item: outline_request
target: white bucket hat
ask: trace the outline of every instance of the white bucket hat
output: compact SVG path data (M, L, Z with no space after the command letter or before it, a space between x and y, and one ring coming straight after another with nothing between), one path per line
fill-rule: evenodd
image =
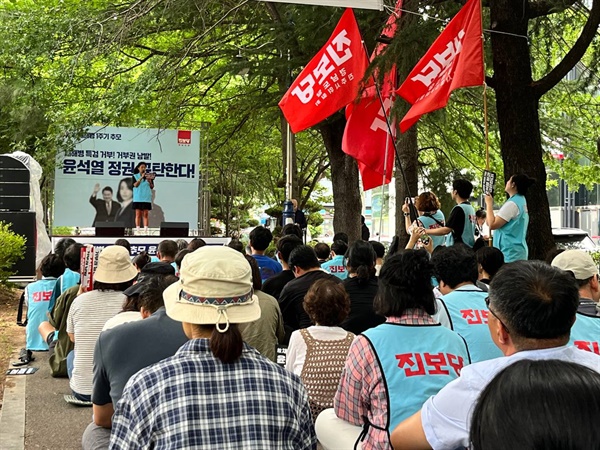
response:
M195 324L216 325L218 332L226 332L231 324L252 322L260 318L261 312L257 296L253 295L251 271L251 266L241 253L228 247L218 246L205 246L185 256L181 265L180 280L167 288L163 294L167 315L177 321Z
M105 248L101 251L98 257L98 264L94 274L94 281L110 284L115 284L127 282L132 280L137 276L138 272L131 262L129 253L124 247L113 245Z

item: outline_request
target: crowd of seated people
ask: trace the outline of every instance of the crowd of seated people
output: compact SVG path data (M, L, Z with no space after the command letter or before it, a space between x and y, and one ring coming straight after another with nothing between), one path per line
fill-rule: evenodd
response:
M549 262L520 261L504 264L502 252L490 246L474 250L460 241L450 246L417 243L426 232L415 227L406 249L388 251L379 241L349 241L346 233L337 233L331 247L305 245L294 228L288 226L286 235L276 238L265 227L257 227L250 235L249 247L237 239L225 246L206 245L202 239L161 242L156 262L144 253L133 258L123 241L101 250L92 289L86 292L79 280L81 244L66 239L41 263L41 278L25 290L29 302L26 350L20 361L27 365L35 351L49 350L51 375L69 378L71 391L64 400L77 406L92 406L93 418L82 437L83 449L182 448L270 448L323 449L592 448L599 438L594 426L600 419L600 318L597 307L600 296L600 278L597 265L585 251L564 251ZM496 418L508 409L519 412L502 422ZM275 255L268 254L274 239Z

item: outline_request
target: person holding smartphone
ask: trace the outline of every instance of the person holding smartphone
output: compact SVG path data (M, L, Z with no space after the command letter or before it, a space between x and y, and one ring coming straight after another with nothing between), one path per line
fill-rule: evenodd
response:
M136 229L139 230L143 218L144 229L147 230L149 221L149 212L152 208L152 190L154 187L154 177L151 176L146 172L147 166L145 162L141 162L136 165L133 174L133 208L135 211L135 221Z

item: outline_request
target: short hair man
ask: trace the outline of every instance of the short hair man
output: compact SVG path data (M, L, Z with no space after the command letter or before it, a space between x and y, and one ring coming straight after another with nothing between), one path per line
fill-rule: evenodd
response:
M159 277L155 276L141 283L142 287L139 298L141 313L145 320L127 323L101 333L96 344L94 352L94 369L92 398L93 408L93 421L84 432L82 444L84 450L104 448L108 448L113 412L127 382L131 376L140 370L173 355L187 340L180 323L166 316L162 294L171 281L176 281L175 276Z
M449 246L460 243L463 243L472 248L475 242L474 236L475 232L476 214L474 209L469 202L469 199L473 189L472 183L467 180L462 179L458 179L453 181L452 199L455 201L456 205L451 211L450 216L446 222L446 226L428 230L428 234L435 236L441 236L446 235L446 245Z
M289 338L292 331L302 328L306 328L312 324L311 320L303 307L303 303L304 297L314 282L323 278L329 278L341 283L340 279L322 270L314 251L309 245L302 245L295 248L291 253L288 263L296 278L289 282L283 289L279 298L279 302L283 317L286 330L286 334L285 343L289 342Z
M105 186L102 190L102 199L97 199L97 195L100 190L100 184L96 182L92 195L90 196L89 203L93 206L96 211L95 217L91 226L95 227L98 222L111 222L115 221L116 216L121 206L121 204L113 200L113 189L109 186Z
M176 241L172 240L164 240L159 243L157 250L157 256L158 260L162 262L166 262L172 265L176 271L178 270L174 262L176 256L178 251L178 246Z
M493 340L505 356L467 366L462 369L460 377L442 388L438 394L427 400L420 411L397 426L392 434L391 441L395 450L414 449L452 449L469 446L470 416L480 394L497 373L514 362L524 359L540 360L556 359L578 363L600 372L600 355L566 346L579 302L579 296L577 288L568 274L539 261L517 261L503 267L493 279L490 286L488 327Z
M319 242L314 246L314 250L317 256L318 260L321 265L327 261L328 261L331 253L331 249L329 245L325 243Z
M597 309L600 298L600 287L598 267L589 253L581 250L567 250L554 258L552 265L573 275L579 290L579 304L575 322L571 330L571 337L570 342L580 349L600 354L600 314Z
M439 247L432 257L432 263L434 267L434 273L439 282L439 289L443 296L440 300L442 307L436 314L436 319L445 324L449 323L450 327L466 340L473 363L502 356L501 352L496 346L491 338L487 325L488 319L488 311L485 301L487 293L475 285L478 277L478 269L475 254L471 249L462 244L449 247ZM447 320L442 316L446 316Z
M347 243L341 240L337 240L339 241L334 241L331 247L331 254L332 256L330 260L326 262L321 264L321 268L327 272L334 275L342 280L346 279L348 275L344 258L347 251L348 247Z
M385 255L385 247L381 242L375 241L369 241L369 242L372 246L375 252L376 256L376 261L375 266L376 272L376 276L378 276L384 261L383 259Z
M249 236L252 255L258 263L261 274L261 279L264 282L275 275L281 272L283 269L280 263L265 255L266 250L273 239L273 235L269 229L262 226L258 226L251 231Z
M283 268L282 272L275 275L264 282L262 286L262 291L272 296L278 300L284 287L295 278L294 273L290 268L288 263L291 252L297 247L303 245L302 240L295 235L287 235L279 239L276 245L278 258Z

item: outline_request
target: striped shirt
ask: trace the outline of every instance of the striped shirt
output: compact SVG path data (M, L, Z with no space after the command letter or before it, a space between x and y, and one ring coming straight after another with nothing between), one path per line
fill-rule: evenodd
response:
M75 354L73 374L70 380L70 386L72 390L81 395L91 395L92 391L93 367L93 357L96 341L103 327L107 321L121 311L125 298L121 291L105 291L93 290L79 296L74 300L69 312L66 331L75 335Z
M174 356L141 370L130 378L116 407L113 419L110 446L110 450L157 449L246 449L315 450L317 444L306 391L299 378L263 357L254 349L245 344L240 359L226 365L212 355L208 339L193 339L183 345Z

